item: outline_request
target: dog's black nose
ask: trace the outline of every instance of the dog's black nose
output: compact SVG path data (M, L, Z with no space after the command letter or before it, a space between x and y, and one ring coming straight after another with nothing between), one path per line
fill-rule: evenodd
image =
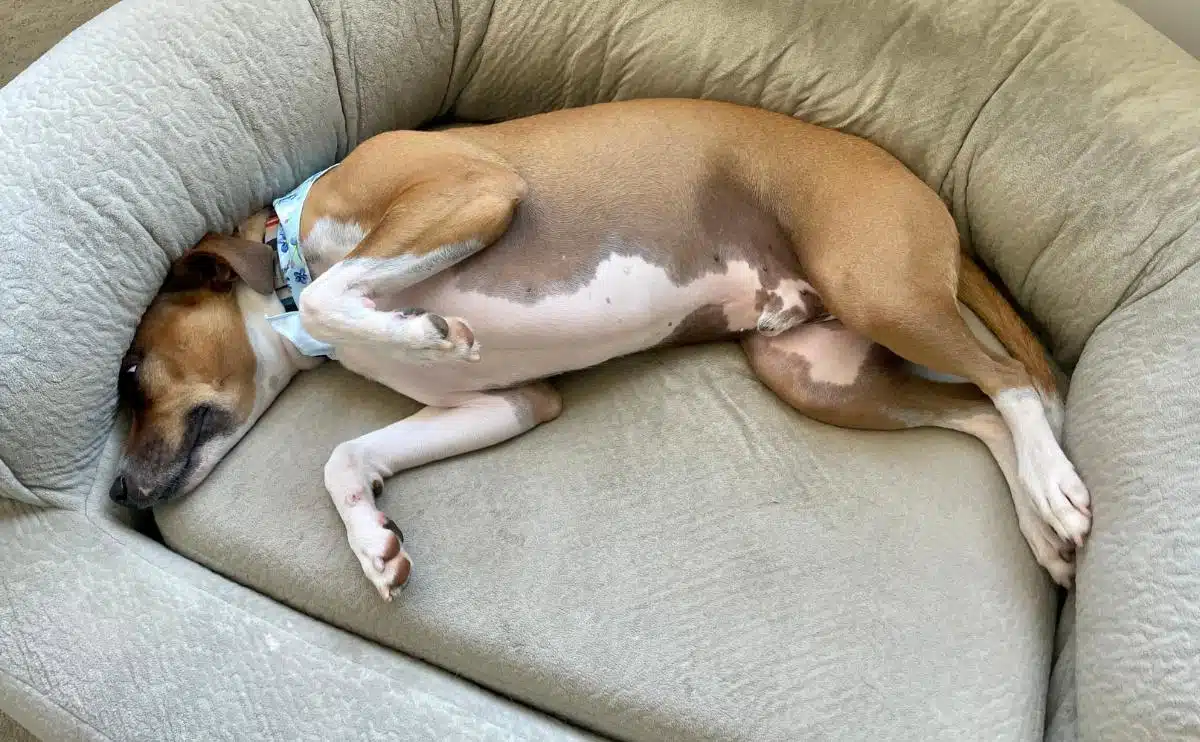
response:
M128 504L128 488L124 475L118 475L114 481L110 489L110 499L116 503L124 505Z

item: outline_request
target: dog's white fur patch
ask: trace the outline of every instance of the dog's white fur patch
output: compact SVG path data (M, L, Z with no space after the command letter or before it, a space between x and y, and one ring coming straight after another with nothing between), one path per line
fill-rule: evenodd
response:
M402 291L457 263L480 249L483 244L476 239L444 246L423 255L403 255L386 258L356 257L340 261L316 279L301 295L299 304L303 325L314 336L341 349L343 344L369 344L397 350L407 348L417 352L421 360L428 360L428 351L448 351L463 359L471 356L471 348L456 348L454 342L449 347L427 315L405 316L377 310L372 297Z
M947 426L977 437L986 445L996 461L1008 485L1016 514L1019 528L1039 564L1045 568L1055 582L1065 587L1071 587L1075 572L1075 563L1068 557L1075 548L1069 541L1060 536L1043 518L1021 480L1012 433L1002 416L993 410L963 419L950 421Z
M1018 476L1024 490L1032 500L1042 518L1061 538L1081 544L1090 527L1090 495L1059 445L1047 417L1042 399L1032 387L1003 390L992 399L1012 433L1018 467Z
M506 394L473 394L452 408L427 407L406 419L336 446L325 467L325 484L346 528L348 540L365 574L386 601L397 587L398 561L408 558L403 549L388 558L386 549L392 542L392 532L384 526L372 494L372 482L386 479L400 471L494 445L526 432L539 422L534 416L523 414L513 398L530 392L515 390Z
M303 240L303 255L312 275L320 275L341 260L362 241L366 233L356 222L342 222L329 217L322 217L317 220Z

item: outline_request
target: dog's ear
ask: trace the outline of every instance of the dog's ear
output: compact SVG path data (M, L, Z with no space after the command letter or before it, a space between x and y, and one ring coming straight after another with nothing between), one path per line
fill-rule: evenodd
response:
M181 291L205 288L220 292L231 291L237 279L243 280L258 293L269 294L274 290L274 251L269 245L251 240L223 235L208 234L195 246L173 263L164 289L170 291Z

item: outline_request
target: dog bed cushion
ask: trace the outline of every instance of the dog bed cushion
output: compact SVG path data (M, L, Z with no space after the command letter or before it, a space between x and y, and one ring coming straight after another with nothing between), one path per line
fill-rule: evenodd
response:
M1068 407L1068 447L1096 499L1096 526L1081 565L1075 627L1074 705L1081 739L1194 739L1200 717L1196 515L1200 393L1196 386L1200 237L1200 64L1108 0L819 0L812 2L461 0L125 0L71 37L0 92L0 494L35 504L77 509L93 487L113 426L116 367L169 262L207 231L230 226L380 129L417 126L439 116L491 119L607 99L655 95L707 96L754 103L870 137L898 155L948 200L966 243L993 269L1050 340L1057 359L1076 371ZM159 517L167 542L263 592L302 604L284 588L318 573L299 568L326 559L337 576L309 582L306 609L427 656L575 719L642 737L746 731L751 718L776 730L792 724L888 737L938 716L933 736L1001 716L1015 738L1037 738L1044 692L1049 652L1050 592L1017 542L998 476L976 444L935 430L885 437L822 431L764 396L729 348L625 361L630 388L604 385L613 369L581 374L564 419L510 445L399 477L383 499L421 545L414 596L389 611L370 603L315 474L335 439L409 409L389 395L359 392L337 420L303 438L255 430L203 489ZM470 486L505 504L520 496L537 512L504 521L539 526L540 597L564 595L562 606L527 606L519 593L455 588L454 570L467 570L446 531L460 512L467 534L485 533L477 511L450 497ZM733 608L711 591L689 598L750 551L741 541L720 541L736 560L713 563L692 538L742 539L747 532L775 539L760 547L776 561L807 540L825 549L804 575L739 584ZM965 668L980 665L962 647L970 635L1002 669L970 677L949 708L907 694L906 673L930 668L968 677L939 658L958 652ZM688 393L611 422L622 394L687 373L709 375L707 393ZM304 378L270 412L283 421L354 386L331 368ZM679 436L671 470L659 469L640 451L693 408L723 425ZM753 604L787 612L776 654L737 654L740 632L761 639L776 629L751 621ZM893 575L832 547L852 545L903 555L898 538L928 555ZM718 692L752 684L779 689L781 666L797 690L727 712ZM909 627L960 611L919 657L886 627ZM605 547L610 582L577 588L584 551ZM646 523L602 508L606 492L626 497L645 486ZM994 554L978 574L936 572L946 553ZM750 508L763 489L806 507L767 519ZM850 540L855 518L897 520L873 542ZM257 542L232 513L273 508ZM580 533L585 514L609 540L541 541ZM592 481L578 472L605 445L613 452ZM888 475L875 510L861 509L863 490ZM448 503L423 520L415 493ZM710 450L747 455L756 469L705 455ZM529 493L540 461L560 462ZM722 629L715 616L737 609L743 620ZM753 660L760 674L732 673L729 664ZM228 527L214 532L208 507L226 514ZM668 633L667 611L695 633ZM589 421L588 439L571 429L571 414ZM637 640L646 613L660 634ZM637 544L642 560L614 558ZM693 489L709 509L689 507ZM620 654L621 641L644 651Z
M753 376L735 344L633 356L562 380L563 416L506 444L404 473L390 480L379 503L405 532L415 574L397 601L384 604L362 574L322 484L323 459L337 443L412 414L417 405L331 365L298 378L196 495L157 510L157 521L172 545L183 553L312 615L392 646L604 735L630 740L963 739L1040 740L1055 609L1051 588L1018 532L1008 491L985 447L965 435L932 429L905 433L854 433L808 420L785 406Z

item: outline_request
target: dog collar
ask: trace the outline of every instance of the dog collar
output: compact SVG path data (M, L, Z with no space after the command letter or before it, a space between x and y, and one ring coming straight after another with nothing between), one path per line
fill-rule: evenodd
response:
M334 346L313 338L305 329L300 321L297 303L303 290L311 283L311 275L300 245L300 221L304 202L313 183L334 166L313 174L293 190L273 202L274 216L268 219L266 232L264 236L269 245L271 226L275 227L275 244L277 280L276 292L286 312L266 318L277 332L287 338L304 355L314 357L334 357Z

